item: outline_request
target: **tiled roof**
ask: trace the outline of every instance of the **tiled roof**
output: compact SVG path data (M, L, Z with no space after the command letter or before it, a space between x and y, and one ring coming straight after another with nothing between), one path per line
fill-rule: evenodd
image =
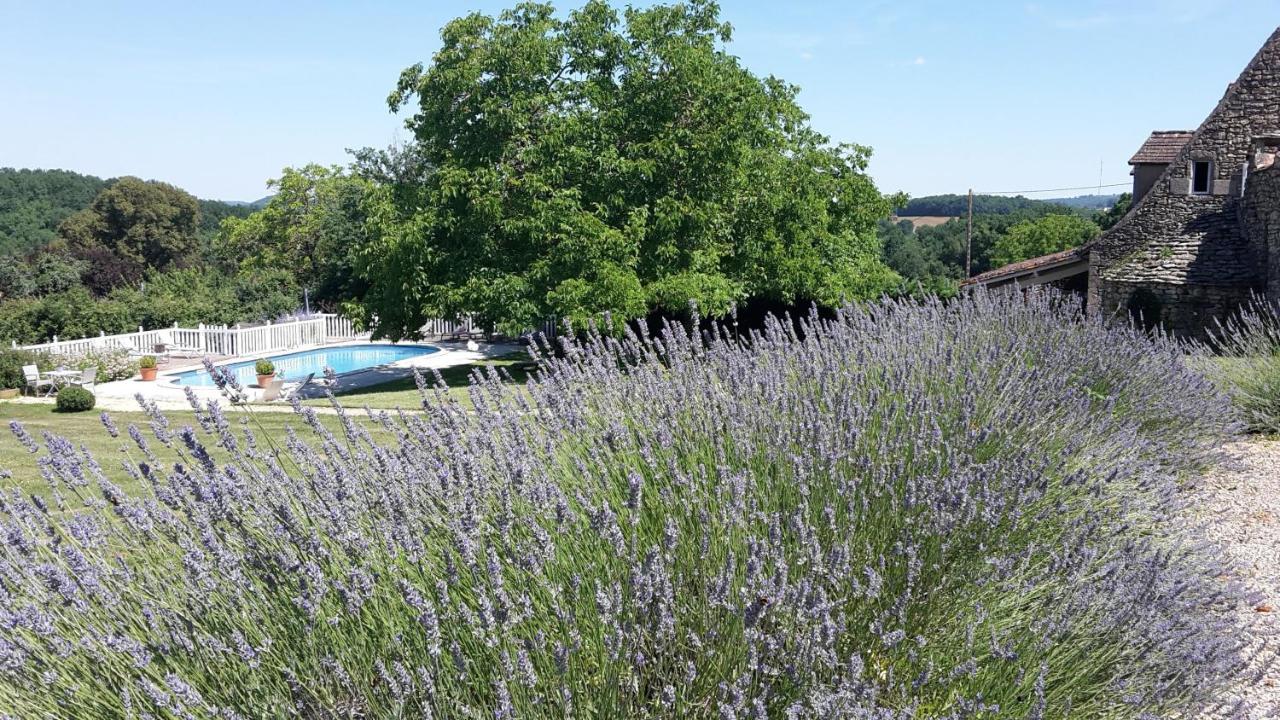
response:
M1000 267L980 274L963 281L961 285L983 284L1009 277L1021 275L1029 272L1086 258L1087 254L1087 248L1079 247L1029 259Z
M1129 164L1167 164L1172 162L1177 156L1182 147L1190 140L1194 133L1189 131L1154 131L1129 161Z

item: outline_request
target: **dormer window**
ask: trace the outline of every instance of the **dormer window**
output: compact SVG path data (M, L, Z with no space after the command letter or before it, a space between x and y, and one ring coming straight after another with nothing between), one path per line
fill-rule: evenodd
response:
M1191 164L1191 190L1192 194L1210 194L1212 189L1212 166L1213 164L1211 160L1193 160Z

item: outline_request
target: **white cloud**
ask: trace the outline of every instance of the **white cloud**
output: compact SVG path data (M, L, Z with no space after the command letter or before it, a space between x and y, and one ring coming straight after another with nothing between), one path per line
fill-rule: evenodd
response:
M814 58L814 54L808 51L800 52L800 59L807 62L810 61Z
M926 59L922 56L917 56L912 62L913 65L920 66L926 64Z

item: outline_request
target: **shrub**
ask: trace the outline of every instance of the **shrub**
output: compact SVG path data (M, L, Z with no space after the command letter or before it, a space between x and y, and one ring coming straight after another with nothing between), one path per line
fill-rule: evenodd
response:
M22 370L22 366L36 364L41 370L50 368L49 360L46 355L19 349L0 349L0 389L11 388L25 388L26 382Z
M60 412L81 412L93 409L96 400L94 394L85 388L76 386L70 386L59 389L56 396L56 410Z
M157 367L157 360L155 356L149 355L145 355L139 360L139 368L150 369Z
M34 298L16 298L0 300L0 342L7 346L12 342L23 344L33 344L46 340L40 334L40 318L43 307L42 299Z
M743 343L724 331L699 336L671 326L660 338L566 340L527 387L508 390L491 374L476 375L466 411L449 396L424 390L424 414L375 415L372 425L298 405L299 420L310 430L269 446L210 403L181 431L150 406L152 435L191 459L178 465L163 461L134 427L129 475L142 489L124 492L70 442L47 435L43 496L85 499L57 514L15 492L1 505L4 633L0 706L17 717L691 717L1135 717L1190 713L1242 664L1238 605L1253 600L1230 583L1219 549L1200 542L1180 485L1211 462L1219 442L1235 430L1231 405L1170 341L1088 319L1041 293L990 295L978 292L950 301L889 301L847 310L833 321L775 322ZM17 439L37 451L41 446L15 423Z
M243 276L231 276L207 269L187 268L146 274L145 291L130 285L115 287L104 297L96 297L85 287L77 286L38 297L6 297L0 300L0 342L14 341L24 344L48 342L55 335L64 340L130 332L141 326L149 328L170 327L176 322L190 327L202 322L208 324L230 324L245 320L273 317L296 309L300 305L301 293L287 271L246 272Z
M264 358L256 361L255 366L255 371L257 375L264 376L275 374L275 365L269 360Z
M95 348L81 354L52 356L51 362L56 365L83 370L93 367L98 368L97 381L104 382L127 379L136 373L139 363L131 358L128 350L121 348Z

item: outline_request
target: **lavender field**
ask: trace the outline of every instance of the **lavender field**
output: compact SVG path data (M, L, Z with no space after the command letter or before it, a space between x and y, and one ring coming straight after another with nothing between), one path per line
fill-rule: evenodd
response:
M295 434L267 436L240 409L199 408L192 428L154 412L149 427L118 427L105 415L103 432L117 436L123 454L93 458L77 449L77 438L31 437L16 424L13 437L38 455L44 486L35 494L5 493L0 507L0 715L15 718L989 718L1138 718L1198 709L1242 663L1243 632L1231 608L1249 599L1186 512L1187 492L1238 425L1231 402L1168 341L1081 317L1048 294L1015 297L976 294L951 302L886 301L848 309L834 321L774 322L763 335L694 334L675 326L660 337L594 338L540 354L543 368L522 391L477 377L467 410L424 380L423 411L374 415L372 423L345 412L337 434L299 405ZM125 492L107 476L122 460L138 491ZM153 448L180 451L182 463L162 462Z

